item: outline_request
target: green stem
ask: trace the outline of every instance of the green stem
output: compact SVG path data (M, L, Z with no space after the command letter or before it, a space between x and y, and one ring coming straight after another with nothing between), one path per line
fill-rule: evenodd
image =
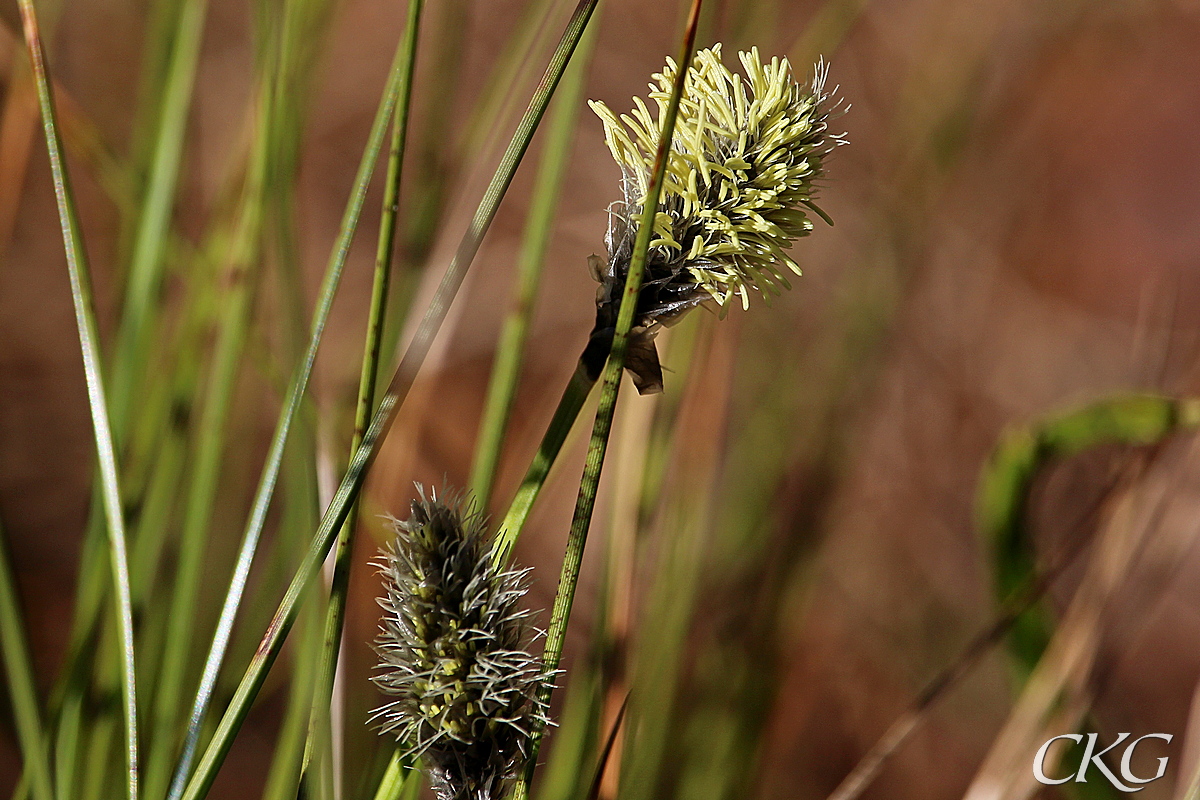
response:
M117 626L120 640L126 760L126 789L129 800L136 800L138 773L137 710L132 617L126 543L114 443L104 386L99 344L87 260L55 115L54 103L35 11L32 0L18 0L26 41L34 73L67 261L100 470L103 503L107 524Z
M478 207L472 221L380 403L314 535L312 543L278 607L217 728L183 794L184 800L199 800L206 793L277 656L297 614L301 597L324 559L358 495L369 468L440 327L525 152L598 0L580 0L540 83Z
M490 380L470 480L471 491L480 509L487 510L505 431L508 423L518 382L529 324L531 318L570 153L597 26L593 25L581 44L573 65L564 78L546 134L547 138L534 189L518 262L518 284L511 310L503 326Z
M164 254L178 180L188 113L191 104L208 0L185 0L178 18L151 161L151 167L134 241L133 252L112 371L113 391L112 404L114 429L120 434L125 432L135 390L140 378L138 368L143 363L156 296L164 270Z
M401 758L401 751L398 747L393 753L382 778L374 795L374 800L398 800L406 795L411 796L415 794L414 786L419 787L421 782L421 773Z
M628 341L639 294L672 139L684 86L694 52L696 32L702 0L693 0L677 64L679 65L668 104L664 112L653 172L646 193L628 274L626 278L610 353L603 374L602 390L566 548L558 587L547 633L543 660L546 670L556 671L560 663L569 619L619 391ZM514 800L527 798L544 727L539 726L534 729L526 769L514 792ZM538 695L548 705L554 687L548 681Z
M417 37L424 0L409 0L405 32L401 46L403 67L400 79L399 94L392 122L392 133L367 328L350 453L354 453L362 443L362 434L371 418L381 354L381 343L389 289L402 173L417 47ZM323 648L319 660L301 769L301 782L307 780L320 727L329 717L346 612L346 605L353 551L353 534L358 514L358 505L356 501L341 528L336 545L334 566L325 621Z
M15 725L34 800L53 800L50 766L30 657L16 586L2 529L0 529L0 647L3 657Z
M499 563L506 562L515 544L563 444L596 382L588 376L587 370L580 361L565 390L545 434L521 484L514 497L498 531L492 557Z

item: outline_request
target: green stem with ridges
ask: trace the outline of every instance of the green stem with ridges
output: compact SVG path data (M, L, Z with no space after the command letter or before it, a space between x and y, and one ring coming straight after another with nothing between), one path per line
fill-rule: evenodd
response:
M386 176L366 337L361 368L353 435L350 451L352 456L362 442L362 433L371 419L381 352L381 343L389 291L400 189L417 48L417 37L424 0L409 0L405 31L401 45L403 69L400 79L399 94L392 122L392 137ZM355 502L341 528L336 545L329 600L325 619L323 649L319 658L301 770L301 782L307 780L315 749L321 736L319 729L329 718L346 611L346 604L353 553L353 535L357 520L359 504ZM324 741L331 741L332 730Z
M545 670L556 671L561 660L566 631L578 578L623 372L626 349L643 277L673 134L688 70L694 52L696 32L702 0L693 0L677 64L679 65L668 104L664 112L654 166L646 192L628 273L626 278L610 353L603 373L601 394L564 557L559 585L552 609L543 658ZM544 727L538 725L534 730L526 769L513 794L514 800L527 799ZM538 694L548 707L553 689L548 681Z

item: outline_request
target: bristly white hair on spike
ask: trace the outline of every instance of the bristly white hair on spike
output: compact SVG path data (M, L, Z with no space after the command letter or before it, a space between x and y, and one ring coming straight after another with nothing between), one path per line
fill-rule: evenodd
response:
M376 561L386 591L379 601L384 612L375 646L381 661L373 681L393 699L371 715L383 732L393 733L411 756L421 756L439 800L500 800L505 785L524 768L533 728L549 724L547 710L538 693L551 678L540 660L525 649L536 636L522 603L528 570L508 570L493 564L490 540L483 517L457 497L427 497L418 485L419 499L412 502L410 518L390 521L396 537Z

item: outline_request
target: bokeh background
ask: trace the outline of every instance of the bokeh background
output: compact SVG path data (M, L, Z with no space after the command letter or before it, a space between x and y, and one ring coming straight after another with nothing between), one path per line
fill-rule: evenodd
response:
M658 777L629 796L825 798L919 693L999 612L972 510L977 477L1002 429L1130 389L1184 397L1200 389L1200 4L1191 0L710 0L699 43L723 42L728 64L739 47L790 57L800 76L822 55L850 110L834 123L851 142L831 156L822 206L834 220L794 248L805 274L788 294L721 320L706 312L663 338L668 393L657 400L625 391L570 636L565 682L601 664L614 684L644 687L640 721L660 720L659 743L621 761ZM93 470L90 422L49 171L23 62L15 2L4 1L0 52L0 516L20 585L40 688L49 693L64 654ZM1088 655L1064 668L1106 741L1120 731L1173 733L1169 774L1141 796L1175 797L1200 665L1200 462L1186 435L1155 450L1107 447L1046 469L1030 497L1030 525L1038 547L1113 529L1085 512L1137 463L1117 492L1132 499L1126 533L1158 547L1116 569L1081 640ZM312 302L404 17L402 2L340 0L317 32L295 183L296 264L264 281L230 423L199 630L210 629L291 364L280 342L289 274ZM422 37L399 242L400 294L424 308L572 6L555 0L430 0ZM369 682L376 615L373 555L384 533L376 514L405 512L413 484L464 486L499 325L509 300L541 139L536 139L371 478L353 582L345 667L347 787L380 748L364 717L378 700ZM46 11L50 61L74 135L68 141L105 334L118 317L126 216L118 188L137 162L136 107L152 10L139 0L67 0ZM581 110L492 511L503 513L591 327L594 290L585 257L602 251L607 206L619 192L598 119ZM173 224L183 249L197 247L224 209L244 146L253 75L255 10L240 2L210 0ZM925 800L964 796L996 743L1020 692L1001 642L932 708L864 797ZM380 198L374 188L319 360L309 432L315 447L343 458L357 380ZM622 111L676 47L684 8L677 3L603 0L586 93ZM583 458L577 430L534 514L516 557L534 568L533 606L549 607ZM288 689L281 677L269 683L213 790L217 797L257 797ZM7 711L0 715L0 792L16 786L21 761ZM1050 606L1064 614L1085 574L1086 556L1051 587ZM630 575L613 577L611 552L636 552ZM668 677L643 666L648 651L663 657ZM259 576L263 610L273 607L271 578ZM186 284L170 280L164 302L178 303Z

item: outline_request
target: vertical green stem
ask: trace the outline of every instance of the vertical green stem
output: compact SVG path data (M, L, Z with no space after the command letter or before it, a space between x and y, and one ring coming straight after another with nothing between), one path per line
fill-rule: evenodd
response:
M15 582L9 560L8 550L0 528L0 643L18 738L34 800L53 800L50 767L30 658Z
M126 761L126 789L129 800L136 800L138 775L137 709L132 618L127 553L114 444L104 387L99 344L87 261L56 120L51 85L48 79L44 53L32 0L19 0L25 37L34 73L66 254L99 463L103 503L107 524L122 663L122 695L124 715Z
M664 112L653 172L646 193L628 274L626 279L610 354L604 370L600 399L568 539L544 651L544 665L547 670L557 670L562 655L566 632L612 423L624 366L624 359L642 280L677 116L685 82L694 52L696 31L702 0L693 0L678 61L679 65L668 104ZM535 766L543 728L534 730L527 767L514 792L514 800L522 800L529 796L529 786ZM547 705L553 690L548 682L540 694Z
M229 261L218 329L219 333L201 417L194 436L196 459L187 493L178 561L170 607L171 611L154 704L153 731L147 763L145 787L147 800L157 800L165 794L179 740L177 729L186 695L184 688L193 649L196 612L204 570L206 544L221 471L228 413L250 324L250 312L253 295L253 272L259 260L261 236L261 203L266 154L259 152L253 157L243 199L241 217Z
M417 46L417 37L424 0L409 0L406 27L401 46L403 52L399 94L392 122L392 133L368 320L351 448L351 457L362 443L363 432L370 421L373 408L394 246L401 180ZM358 505L355 501L341 528L336 545L334 567L324 629L324 640L319 662L301 768L301 782L307 779L316 744L320 737L319 729L329 716L345 617L353 550L353 534L358 514Z
M161 114L154 144L150 172L134 242L123 312L113 364L113 427L123 434L139 377L138 366L144 362L144 350L149 338L149 321L163 272L163 253L167 239L182 154L185 129L192 98L208 0L185 0L179 15L161 105Z

